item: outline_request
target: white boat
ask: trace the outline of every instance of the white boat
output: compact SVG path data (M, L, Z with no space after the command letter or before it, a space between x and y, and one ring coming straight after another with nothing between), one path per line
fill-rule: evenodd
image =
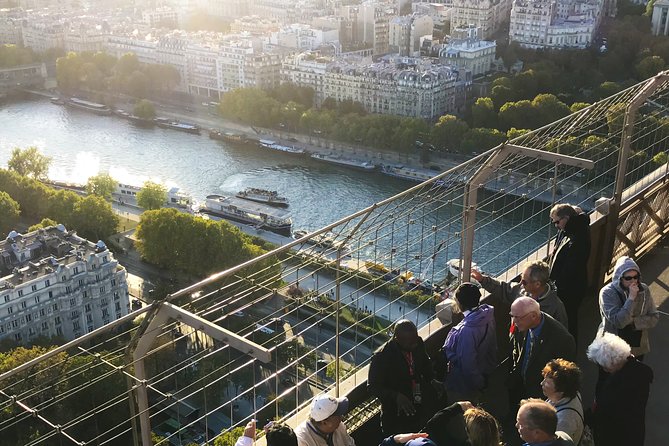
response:
M342 157L338 155L326 155L318 153L315 153L310 156L314 159L334 164L353 168L366 171L373 171L378 167L374 164L366 161L361 161Z
M163 128L172 129L194 134L200 134L200 128L196 125L178 121L165 118L155 118L155 122L158 126Z
M261 229L266 229L281 235L290 236L291 232L292 222L289 212L266 205L234 197L213 194L206 197L206 203L199 209L200 213L208 214L217 216L234 221L252 225Z
M247 188L236 194L236 197L257 202L279 207L288 207L288 199L279 195L278 192L255 188Z
M306 153L305 150L291 146L287 146L279 144L272 140L259 139L258 143L260 147L267 148L274 150L280 151L286 153L301 155Z
M387 175L406 180L421 183L426 181L436 176L439 172L427 169L412 168L400 165L381 165L381 172ZM443 180L438 180L434 183L439 186L449 187L457 184L458 180L450 180L447 182Z
M75 98L70 98L65 104L72 107L87 110L100 115L110 115L113 111L106 105L92 102Z

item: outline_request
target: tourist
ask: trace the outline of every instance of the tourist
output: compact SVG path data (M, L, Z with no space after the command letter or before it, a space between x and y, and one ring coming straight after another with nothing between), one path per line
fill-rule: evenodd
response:
M624 256L616 260L612 281L601 289L599 296L599 303L602 322L599 329L599 333L606 332L618 335L631 346L632 352L638 360L643 360L643 355L650 351L648 335L648 330L656 326L659 320L659 314L647 285L641 282L641 276L639 267L631 258Z
M395 325L393 337L377 350L371 359L367 385L370 394L376 396L381 402L381 417L382 429L385 436L409 432L418 432L437 409L436 389L432 385L433 376L431 363L422 340L418 335L416 325L408 320L400 320Z
M459 401L437 412L428 422L423 430L437 445L452 446L500 446L501 444L499 424L495 418L483 409L475 407L468 401Z
M530 297L522 296L513 302L510 313L512 320L510 336L512 355L511 369L507 383L510 397L510 404L515 405L521 398L539 398L543 396L541 383L542 379L542 371L546 363L554 358L575 359L576 351L574 339L564 326L548 315L540 311L539 303Z
M588 285L588 277L587 266L590 254L590 223L589 216L576 207L569 204L557 204L550 210L550 217L553 223L559 231L556 238L555 246L550 258L550 279L555 282L557 289L557 294L564 303L568 319L568 330L576 340L578 333L578 309L587 291Z
M550 404L542 400L533 398L522 400L516 418L516 428L521 439L526 442L524 446L574 446L572 439L566 434L556 430L558 420L556 409Z
M353 438L348 434L346 426L342 421L343 417L348 411L348 399L344 397L340 398L336 398L326 394L319 394L313 400L311 406L309 419L303 422L296 427L295 432L298 442L298 446L356 446Z
M543 377L542 386L543 392L547 399L546 401L555 407L558 419L557 424L557 430L567 433L571 437L575 444L579 444L584 428L584 415L581 396L579 392L581 380L581 371L575 363L559 358L548 362L542 372Z
M448 365L445 381L449 403L460 401L472 401L476 403L480 401L482 392L487 386L488 377L493 371L497 364L497 341L494 316L494 309L491 305L479 304L481 294L479 288L471 283L463 283L455 290L455 300L464 316L463 320L449 331L443 349Z
M653 379L653 373L651 369L632 355L630 346L621 338L609 332L596 337L587 350L587 357L600 366L606 373L600 374L596 387L592 426L596 444L610 446L643 446L645 437L645 412L649 394L650 385Z
M265 436L267 446L297 446L298 444L297 438L293 430L287 425L279 423L269 423L264 429L266 434ZM235 446L250 446L255 442L256 424L256 420L251 420L246 426L242 437L239 438L235 444Z
M555 288L550 284L550 270L548 264L542 261L534 261L525 263L521 277L521 281L515 284L497 280L472 269L472 277L480 283L491 294L490 299L498 299L506 303L510 304L520 296L529 296L539 302L541 311L551 316L567 328L568 322L567 313L563 302L558 296Z

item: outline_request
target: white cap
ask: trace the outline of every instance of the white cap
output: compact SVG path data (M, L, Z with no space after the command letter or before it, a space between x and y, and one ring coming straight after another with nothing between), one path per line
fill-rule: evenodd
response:
M324 420L333 415L345 415L348 411L349 402L346 397L336 398L326 394L320 394L315 397L312 402L310 417L315 421L319 422Z

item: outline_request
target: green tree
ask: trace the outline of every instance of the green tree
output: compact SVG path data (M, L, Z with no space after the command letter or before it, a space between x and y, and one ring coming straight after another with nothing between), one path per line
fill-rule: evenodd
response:
M550 94L540 94L534 98L531 105L535 113L535 124L538 127L554 122L570 114L571 112L569 108L554 95Z
M154 104L149 101L145 99L142 99L135 104L133 112L134 115L142 119L149 120L153 120L156 115Z
M11 156L8 162L8 168L18 173L19 175L31 177L38 180L43 180L47 178L51 158L41 154L38 148L32 146L23 150L19 148L13 149Z
M80 76L79 72L82 62L79 56L73 52L69 52L66 56L58 58L56 62L56 76L59 89L65 92L71 92L76 90L80 84Z
M463 137L461 145L461 152L471 154L484 152L506 141L506 135L498 130L494 129L480 128L475 128L469 130Z
M8 193L0 190L0 236L4 239L10 230L12 230L18 221L20 214L20 208L18 203L10 197Z
M590 106L591 104L584 102L574 102L570 107L570 112L575 113Z
M647 56L640 61L635 67L635 71L639 80L647 79L655 75L664 69L665 65L665 61L661 57L657 56Z
M107 173L102 173L89 178L86 185L86 190L88 194L96 195L101 197L106 200L111 200L113 194L118 184L116 180Z
M510 87L503 85L497 85L492 87L491 94L491 98L495 106L495 109L499 110L504 104L512 101L515 99L515 95Z
M653 162L659 165L663 165L668 163L669 161L669 155L665 152L658 152L652 159Z
M139 61L136 55L132 53L127 53L120 57L115 67L115 71L122 77L127 77L140 69Z
M244 431L244 427L237 427L230 430L221 433L214 441L214 446L234 446L238 438L243 435Z
M129 95L136 97L146 97L149 89L149 78L142 71L136 70L131 75L126 78L126 90Z
M137 194L137 204L144 209L147 210L159 209L167 202L167 189L161 184L150 181L146 181L140 190Z
M509 102L505 104L500 108L498 116L499 124L499 129L507 130L513 127L518 128L536 128L537 118L532 104L528 99L515 102Z
M495 110L493 100L488 97L479 97L473 105L471 110L472 118L472 126L475 128L479 128L483 127L494 128L497 123L497 114Z
M36 231L36 230L53 226L55 226L59 223L49 218L44 218L38 223L33 225L28 228L28 232Z
M434 126L431 133L431 138L432 142L436 147L441 148L447 151L457 151L464 135L469 129L469 127L466 122L453 115L449 115L447 114L440 117L438 121Z
M530 132L532 130L526 129L520 129L512 128L507 131L507 139L512 140L519 137L524 135Z
M81 236L91 241L103 240L115 233L118 225L119 219L112 209L110 203L98 196L93 195L89 195L80 200L74 207L73 213L65 224L68 229L76 229Z

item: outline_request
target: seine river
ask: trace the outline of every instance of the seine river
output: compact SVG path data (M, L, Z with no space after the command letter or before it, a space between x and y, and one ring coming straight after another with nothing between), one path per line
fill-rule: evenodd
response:
M247 187L254 187L275 190L289 199L295 229L314 230L410 187L410 183L377 173L366 173L321 163L307 158L270 151L253 146L239 146L209 139L206 131L200 136L159 128L140 128L123 119L113 116L98 116L87 112L53 104L43 99L0 104L0 166L5 167L13 148L35 146L52 159L49 175L51 179L82 183L91 175L107 171L119 181L139 185L149 178L178 186L199 201L203 201L206 195L214 193L233 193ZM496 233L511 222L488 226L491 234ZM536 225L532 225L528 232L536 231Z

